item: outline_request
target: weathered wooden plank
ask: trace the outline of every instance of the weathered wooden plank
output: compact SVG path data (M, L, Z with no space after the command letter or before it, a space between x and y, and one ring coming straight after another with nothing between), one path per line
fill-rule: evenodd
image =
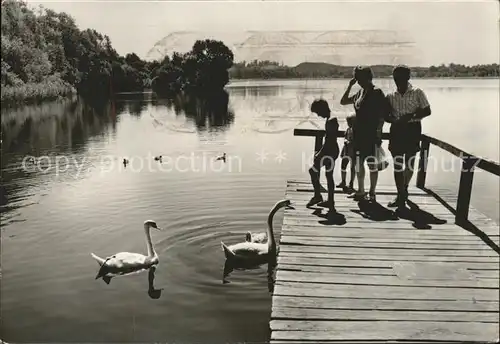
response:
M277 279L274 291L274 295L321 297L354 298L407 299L434 300L468 300L489 301L498 301L499 297L497 289L448 288L439 287L433 288L425 287L403 286L386 286L382 288L376 285L371 286L363 285L358 285L355 287L348 285L333 285L318 283L282 282Z
M282 263L277 267L277 271L283 270L290 271L297 271L318 273L341 274L371 276L378 276L382 275L389 276L397 276L396 272L392 269L374 268L365 269L357 267L358 268L330 266L322 266L298 264L286 264ZM466 269L475 279L492 279L496 281L500 281L499 270L476 270ZM462 279L469 279L471 276L463 276L457 273L454 277L455 280ZM435 279L445 279L448 277L442 276ZM401 260L397 260L397 262L401 262ZM421 261L425 263L429 261Z
M335 200L335 207L338 209L349 209L358 210L363 209L395 212L396 209L387 207L387 204L394 199L394 197L383 200L379 200L379 205L375 206L368 203L360 204L357 202L350 199L346 199L337 197ZM420 211L415 209L407 212L416 213L421 213L426 212L438 216L450 215L450 211L441 204L433 203L432 204L430 199L426 204L419 204ZM312 196L312 195L301 198L288 195L285 197L291 201L296 210L305 212L323 208L326 209L321 203L313 205L308 207L307 204ZM481 216L474 217L479 220L481 219L491 221L488 218ZM326 198L324 198L325 202Z
M337 208L338 213L345 218L346 223L337 225L343 227L350 225L350 227L363 228L397 228L401 227L410 228L413 230L418 229L411 226L414 221L407 219L394 218L382 220L373 220L362 215L350 210L344 211L344 212ZM288 222L297 222L297 224L306 223L312 224L315 226L321 227L321 221L327 220L327 213L322 213L317 215L313 214L297 213L285 213L284 220L293 220ZM463 230L463 228L452 222L444 222L438 224L432 223L427 223L434 227L441 229L450 229ZM484 222L483 227L490 227L497 229L496 225L490 225ZM493 234L500 235L498 233L492 233ZM332 224L329 226L333 226L333 222Z
M410 199L422 209L428 211L426 208L427 204L432 204L438 206L440 212L444 212L444 214L449 214L448 209L442 205L440 201L439 201L431 195L417 188L409 188ZM306 200L312 196L312 187L309 182L305 181L298 184L294 182L288 184L286 193L288 197L293 197L293 195L298 195ZM385 202L390 201L396 194L395 186L381 186L377 197L380 204L385 205ZM493 223L497 222L480 212L472 206L469 210L469 219L472 223L476 223L478 221L487 221ZM445 198L449 205L455 208L457 201L457 195L449 192L449 190L442 190L440 191L436 188L432 188L439 191L438 194ZM351 202L355 205L357 204L345 194L339 193L337 189L336 198L337 208L341 207L345 204ZM304 184L308 184L308 188L304 189ZM311 192L305 192L301 190L310 190ZM297 186L299 187L301 191L297 191ZM388 190L392 194L387 194ZM425 199L418 198L420 197L425 197ZM415 195L411 196L413 192Z
M285 209L284 212L286 214L308 216L316 216L317 211L322 211L318 214L325 214L329 211L326 207L318 206L313 206L309 208L306 207L307 201L301 201L293 203L294 209ZM355 219L363 219L362 214L365 209L371 209L358 206L356 203L344 202L336 202L335 205L336 209L347 217ZM454 223L454 215L445 208L441 208L437 206L428 206L420 210L419 214L428 213L441 220L445 220L450 223ZM375 210L380 212L383 211L392 216L397 221L408 220L404 218L399 218L396 213L394 208L389 208L383 207L386 209L380 208L375 208ZM486 218L479 217L475 220L485 223L494 223L494 222ZM386 221L391 221L391 219L387 219ZM415 210L412 214L416 214Z
M443 208L446 209L444 205L433 197L429 196L414 196L409 200L415 203L419 208L422 206L433 207L441 209ZM299 204L305 203L309 201L313 195L313 193L305 192L290 192L286 194L286 198L289 199L293 202L297 202ZM335 204L350 204L357 207L358 202L351 198L345 194L335 194L334 198ZM392 195L388 194L377 195L377 202L385 208L390 201L395 199L396 194ZM326 199L326 195L322 198Z
M363 229L366 233L375 232L378 230L400 230L416 232L417 231L424 233L434 234L438 232L441 234L447 234L448 232L459 235L464 232L464 229L456 226L444 224L445 225L431 225L432 228L426 229L421 229L417 228L410 223L401 221L373 222L369 221L364 223L354 222L347 222L343 224L336 224L328 222L326 218L301 218L299 219L286 216L283 220L283 226L291 226L300 227L305 230L311 228L311 227L329 229L333 231L335 230L350 229ZM494 232L496 229L491 229L492 235L499 235Z
M373 276L329 274L322 274L307 272L277 270L277 279L283 281L309 283L334 284L351 285L369 285L392 286L435 287L462 288L485 289L499 289L499 282L492 280L482 280L474 279L472 275L469 280L455 279L441 279L437 280L431 279L421 279L417 276L413 279L407 279L396 276L388 276L384 275L378 276Z
M337 241L334 239L327 238L319 239L315 238L295 237L283 235L280 240L280 244L283 245L287 244L294 245L320 246L339 247L353 247L372 248L395 249L403 249L414 250L423 249L427 250L429 249L450 250L455 251L460 250L469 251L492 250L488 245L474 244L451 245L444 243L427 243L423 244L415 243L404 243L398 242L394 243L368 242L361 241L353 242L347 242Z
M340 310L344 309L385 310L393 310L402 311L406 310L421 311L425 310L430 311L445 311L468 312L486 312L499 313L499 302L464 300L449 300L445 301L441 300L419 300L377 299L345 298L306 297L295 297L274 295L272 303L273 307L286 307L326 309L336 309Z
M313 194L314 192L312 185L301 184L303 185L295 184L297 185L288 185L286 189L286 194ZM378 187L376 191L377 195L385 196L389 195L397 195L396 188ZM419 189L409 189L409 193L410 197L425 197L434 198L433 196ZM349 194L345 193L339 188L335 188L335 193L338 195L342 195L349 196ZM324 185L325 189L319 191L323 194L327 194L326 185Z
M434 197L428 194L423 194L413 193L410 191L409 199L418 206L427 205L435 205L444 206L441 202ZM286 197L295 198L298 200L307 200L311 198L313 194L313 189L300 189L288 188L286 193ZM378 203L384 206L396 196L397 192L389 192L378 190L377 193L377 199ZM335 197L335 201L340 203L349 202L353 204L357 203L347 194L345 194L336 190ZM454 207L453 202L456 202L456 195L454 200L447 197L446 201L450 206ZM489 218L471 206L472 213ZM320 193L327 195L327 191L325 190Z
M493 262L499 262L500 257L480 257L476 256L468 257L452 257L442 256L438 257L428 256L416 256L412 255L400 256L389 255L363 256L352 255L331 253L298 252L292 252L284 250L279 253L279 257L287 257L321 258L337 260L364 260L375 261L379 260L384 261L391 261L426 262L452 262L457 263L468 262L473 263L486 262L484 263Z
M401 244L416 244L420 245L427 244L435 245L452 246L482 247L486 244L481 240L477 238L477 239L473 241L469 240L467 241L451 238L443 240L419 238L393 238L389 237L383 238L349 238L326 236L309 236L306 232L296 233L287 232L282 233L282 240L300 240L309 239L313 241L321 239L322 241L342 243L369 243L392 244L396 245Z
M461 241L468 238L478 240L483 240L481 237L471 232L459 227L448 226L449 229L443 230L439 226L430 230L423 230L415 228L410 223L411 231L395 231L399 228L388 228L387 227L374 228L370 226L371 221L365 222L358 227L330 226L326 226L322 224L318 224L315 226L305 226L284 224L281 228L282 231L300 232L309 234L314 233L321 235L319 236L345 235L349 235L352 237L361 237L363 238L380 236L385 237L388 235L395 235L396 238L416 238L423 237L436 238L449 237L445 239L454 239L449 236L455 237L458 235L462 236L456 239ZM489 238L498 238L500 235L496 234L491 234ZM409 229L408 226L402 229Z
M416 222L416 219L404 218L398 218L395 214L381 215L372 215L365 213L353 208L345 209L337 208L337 212L343 216L348 223L359 223L361 228L372 222L383 223L390 223L410 225ZM319 220L326 219L328 215L327 213L328 209L324 208L321 213L312 213L316 210L309 210L311 213L286 210L284 214L287 217L298 219L314 219ZM456 225L453 219L444 215L435 215L436 221L428 221L426 222L434 226L438 226L451 225L457 228L463 228ZM477 225L486 226L490 226L489 222L482 222L484 223L477 222L476 227ZM424 222L422 219L421 221L422 225Z
M381 217L383 214L386 218L382 221L410 221L411 219L407 218L409 214L413 216L420 216L423 222L428 217L433 216L437 219L451 224L455 224L455 215L443 206L433 205L422 206L419 211L411 211L406 213L403 217L399 217L393 208L382 207L380 208L372 208L361 206L355 203L347 202L342 202L336 201L335 206L338 212L342 213L347 218L367 220L364 216L367 211L373 211ZM307 201L297 201L291 200L295 209L285 209L283 214L295 216L312 216L325 215L328 211L327 207L318 206L306 207ZM484 216L471 214L469 218L476 226L485 225L497 226L496 222Z
M318 217L298 218L293 218L289 216L285 216L283 222L284 225L290 225L306 227L318 227L341 228L364 228L368 231L371 229L399 229L427 231L452 231L456 232L465 231L462 228L452 224L446 224L440 225L430 224L431 229L418 229L409 222L397 221L386 221L382 222L372 221L368 221L364 224L356 222L351 222L347 221L345 224L337 225L327 221L327 219ZM498 235L498 226L487 226L485 225L480 227L481 231L485 233L485 234Z
M313 188L310 179L304 179L302 180L288 180L286 184L287 184L287 188L307 188L312 190ZM397 191L395 185L377 185L377 190L380 191L391 191L395 193L396 195ZM408 190L411 193L416 193L424 195L429 195L427 192L413 185L409 185ZM326 189L326 183L324 186ZM341 190L337 188L336 188L336 190Z
M336 321L403 321L430 322L442 321L446 322L479 323L498 323L499 319L499 314L490 312L469 312L439 311L419 311L405 310L401 311L387 310L370 310L334 309L302 308L273 307L271 315L273 320L317 320L321 321L325 320Z
M359 228L362 226L356 228L324 226L324 225L311 226L291 225L282 225L282 233L297 232L316 234L320 236L343 236L358 237L362 238L373 237L383 238L388 237L416 238L421 237L436 237L458 238L458 240L472 238L481 239L473 234L460 228L447 230L441 230L441 228L430 230L418 230L414 228L409 229L409 228L386 228L374 228L367 226L364 228ZM491 235L490 238L498 238L500 235Z
M314 191L313 187L310 183L308 184L291 184L287 185L286 189L286 193L299 193L312 194ZM376 193L383 195L397 195L396 187L377 186ZM409 195L417 197L433 197L432 195L420 189L414 188L409 188ZM343 190L339 188L335 188L335 193L339 194L348 195L348 194L343 192ZM326 187L328 186L323 185L324 189L320 190L321 193L327 193Z
M312 216L308 217L288 216L284 217L283 225L288 226L309 227L337 229L348 228L356 228L363 229L368 233L373 230L380 229L398 229L405 230L426 232L430 233L446 231L451 231L458 234L464 231L464 229L455 225L450 223L437 225L435 224L424 224L420 225L410 221L373 221L369 220L361 221L347 218L341 223L335 223L333 218L329 220L325 217L316 217ZM487 234L498 235L495 227L483 227L482 231Z
M410 322L366 321L361 322L337 321L299 321L273 320L269 323L272 331L271 340L282 340L297 339L313 341L332 340L357 340L361 341L374 340L417 340L426 341L430 340L439 341L470 341L473 337L474 341L491 342L498 340L498 325L487 323L471 323L465 327L463 323L443 322L425 322L420 323Z
M476 278L489 278L497 280L495 281L500 281L500 275L499 270L480 270L468 269L472 275L473 274Z
M346 260L334 261L330 259L313 258L299 257L294 257L284 256L278 255L278 263L291 264L301 264L306 265L327 266L346 267L359 268L381 268L392 269L392 262L386 261L362 261Z
M454 244L475 243L485 245L484 241L480 238L473 235L468 235L460 236L423 234L409 233L406 235L399 233L395 233L385 232L384 234L374 235L371 233L364 235L358 235L346 232L343 232L346 234L340 234L336 231L329 230L310 230L305 229L297 231L291 230L282 230L282 235L293 236L301 236L309 238L315 238L313 237L323 238L338 239L341 241L351 241L362 240L366 242L384 242L391 239L387 237L394 239L392 242L410 242L419 243L430 242L430 241L439 243L442 242ZM492 236L491 239L495 240L499 238L498 236Z
M364 205L359 204L351 199L340 197L335 197L335 206L339 211L345 209L353 210L368 209L368 210L373 209L380 211L384 210L387 211L395 212L395 208L388 208L387 205L395 197L389 197L385 199L378 199L379 206L376 208L368 204ZM406 213L417 214L426 212L436 216L453 216L449 209L434 199L426 199L426 201L421 203L417 200L413 200L418 206L420 210L414 210L408 211ZM306 212L324 208L319 205L315 205L308 208L307 204L312 196L312 195L303 196L287 195L286 198L290 200L296 209L288 212L292 213L298 211ZM470 215L471 221L477 221L490 222L494 224L497 223L485 215L472 211Z
M393 264L389 261L373 260L375 261L349 260L348 261L342 260L337 260L321 258L292 257L291 257L278 255L278 263L324 266L352 267L354 268L358 267L367 268L373 267L374 268L392 268ZM499 270L499 266L498 262L482 262L478 263L468 262L464 262L459 265L465 269L478 269ZM457 263L449 263L455 265Z
M309 182L308 184L304 184L290 183L286 186L286 193L294 192L297 193L312 194L314 191L312 184ZM377 185L376 192L383 195L390 194L396 195L397 191L395 187L391 186L381 186ZM409 187L408 190L410 195L414 195L416 197L433 197L432 195L423 190L413 187ZM340 188L335 188L335 192L339 194L348 195L343 192ZM327 193L326 186L327 185L323 185L324 189L321 190L321 193Z
M330 227L323 226L319 227L307 226L295 226L285 225L281 230L281 235L300 236L311 238L323 238L368 239L370 238L383 239L390 237L397 239L417 240L420 239L442 241L448 241L452 240L464 242L481 242L485 245L487 245L483 239L466 231L458 231L446 230L442 231L434 230L418 231L420 230L411 231L406 228L400 229L374 229ZM495 235L491 235L487 237L499 247L500 241L500 236Z
M366 269L355 269L347 267L315 266L305 265L287 264L281 263L277 268L277 270L299 271L308 272L324 273L337 274L347 274L372 275L377 276L382 275L397 276L392 269L380 269L374 268Z
M356 256L395 256L395 260L397 260L399 256L430 256L439 257L443 256L454 257L498 257L498 253L492 250L470 251L455 251L445 250L447 251L433 249L423 250L410 250L388 249L378 248L374 249L360 248L331 247L325 246L310 246L288 245L281 245L279 252L280 256L282 252L315 252L344 254L353 256L352 259Z

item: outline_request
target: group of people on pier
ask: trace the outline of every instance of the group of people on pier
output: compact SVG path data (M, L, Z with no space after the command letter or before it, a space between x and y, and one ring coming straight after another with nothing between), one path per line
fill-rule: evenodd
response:
M382 137L382 128L385 122L390 123L389 148L394 164L394 178L397 190L397 197L387 206L396 207L398 212L405 209L408 198L408 186L414 171L416 154L420 149L420 142L422 130L421 120L431 114L430 105L424 92L410 83L411 71L409 67L400 65L393 69L393 78L396 89L386 95L382 90L373 84L373 73L370 67L356 67L348 86L340 101L341 105L354 105L355 115L347 117L348 127L346 131L345 142L341 155L342 161L342 181L338 186L345 191L350 190L354 192L353 197L356 201L367 201L376 202L376 189L378 178ZM326 120L325 130L326 134L322 148L315 155L313 165L309 170L314 191L314 195L307 205L311 206L323 202L320 181L320 169L325 166L328 192L327 205L331 213L335 213L334 191L335 187L333 176L334 164L340 153L337 137L339 126L337 118L332 117L328 103L323 98L312 102L311 111ZM369 193L365 192L365 162L369 168L370 180ZM348 187L346 183L346 167L351 163L351 179ZM351 89L357 82L361 89L351 96ZM356 191L353 190L355 170L358 187Z

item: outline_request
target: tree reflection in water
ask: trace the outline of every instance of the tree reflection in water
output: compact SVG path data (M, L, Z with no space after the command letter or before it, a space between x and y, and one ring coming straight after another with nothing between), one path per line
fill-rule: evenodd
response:
M167 107L174 110L177 115L183 115L194 123L198 132L202 132L214 130L220 131L225 130L234 123L234 113L229 106L229 94L224 90L217 93L200 95L180 94L170 99L158 99L153 102Z
M17 207L17 203L22 202L22 189L29 186L29 183L17 182L28 178L30 173L20 168L24 158L28 156L38 157L49 153L51 156L75 154L75 158L81 156L85 151L91 137L99 135L116 136L117 116L125 110L125 103L106 100L74 98L65 100L2 110L1 130L2 134L2 146L0 200L0 211L4 220L7 213Z

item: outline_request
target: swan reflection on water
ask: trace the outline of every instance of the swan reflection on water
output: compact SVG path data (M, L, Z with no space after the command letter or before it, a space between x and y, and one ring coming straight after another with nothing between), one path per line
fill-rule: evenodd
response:
M155 299L159 299L161 296L162 290L165 288L157 289L154 286L154 281L156 269L156 266L154 266L149 269L148 274L148 294L150 298Z
M156 289L154 285L154 282L156 270L156 266L153 266L148 269L148 292L147 290L148 296L152 299L159 299L161 296L162 292L164 288ZM103 280L108 286L109 282L105 280L111 278L106 276ZM127 275L123 275L122 277L131 276L131 274ZM140 273L146 271L144 270L141 271L137 273Z
M226 260L224 266L222 281L223 284L228 284L231 282L227 279L231 273L235 270L243 271L248 270L254 270L258 269L266 264L266 263L256 264L247 264L241 263L237 264L230 260ZM275 276L275 272L277 264L277 260L275 256L274 258L269 259L267 263L267 268L268 289L271 294L274 290Z

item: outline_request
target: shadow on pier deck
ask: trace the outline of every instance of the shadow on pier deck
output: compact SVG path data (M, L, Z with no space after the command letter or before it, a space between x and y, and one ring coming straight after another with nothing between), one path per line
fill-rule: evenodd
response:
M436 198L417 188L410 188L410 200L419 206L398 217L384 205L394 198L396 192L389 187L380 187L376 206L358 203L342 194L336 194L336 208L345 218L344 225L326 218L327 209L319 207L306 208L306 204L312 195L312 187L308 182L288 181L286 197L295 204L295 209L285 211L272 305L271 324L271 343L350 341L397 342L441 341L450 342L496 342L499 335L499 226L474 209L470 209L469 216L479 227L482 235L454 224L455 216Z
M432 343L499 343L499 225L470 206L470 199L474 167L500 176L500 166L496 163L473 156L437 139L423 135L417 186L409 188L410 210L397 216L385 206L396 196L395 186L377 187L377 204L359 203L342 194L335 194L336 209L343 217L327 218L327 208L316 207L306 208L307 201L312 197L313 191L309 181L288 181L286 195L294 204L294 209L285 210L277 264L270 325L272 343ZM444 199L425 188L425 169L430 143L464 159L458 195ZM316 136L315 151L320 148L324 131L295 129L295 136Z

